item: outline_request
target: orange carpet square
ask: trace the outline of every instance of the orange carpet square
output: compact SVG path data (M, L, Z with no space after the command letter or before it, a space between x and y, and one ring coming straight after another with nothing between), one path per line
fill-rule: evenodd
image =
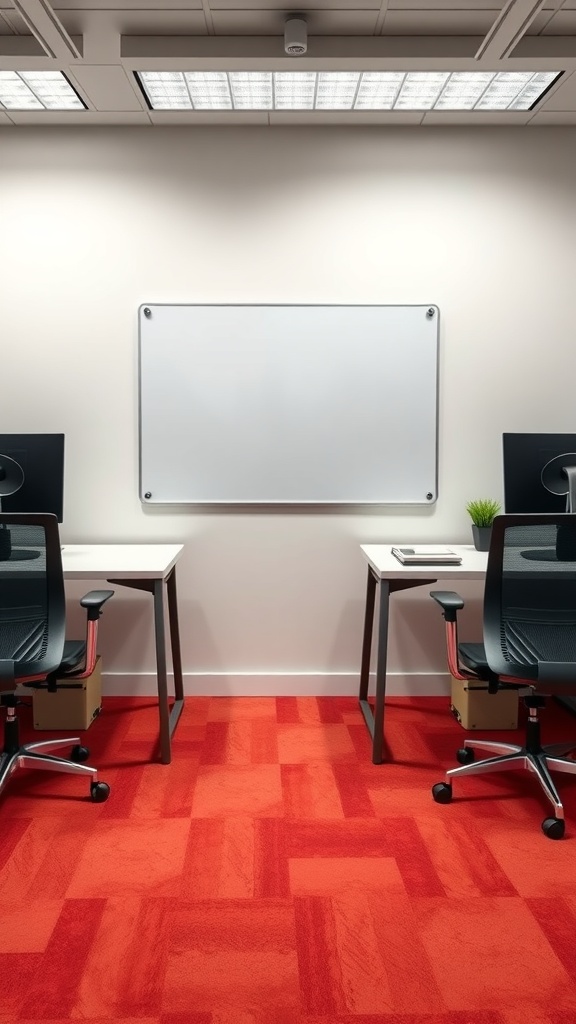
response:
M163 818L148 820L133 819L129 822L103 821L97 831L86 840L66 893L69 898L81 897L106 898L110 896L161 893L163 886L181 875L189 831L188 820Z
M200 767L198 774L192 808L193 817L229 816L250 814L261 817L279 815L283 813L280 769L279 765L259 765L255 766L241 764L234 767Z
M560 962L551 954L550 945L530 910L520 898L508 897L488 898L455 900L421 900L414 910L419 920L422 942L433 970L437 984L447 1007L455 1009L499 1008L523 1000L528 1011L527 991L538 991L542 1004L559 1008L576 1019L576 994L573 983ZM446 970L446 965L457 962L458 974ZM479 947L483 952L481 970L479 966L477 953Z
M340 895L355 891L359 894L372 891L401 894L405 892L403 882L394 858L362 858L347 857L338 859L328 858L293 859L289 864L290 889L294 896L311 895Z
M293 912L290 902L269 901L265 904L227 901L214 906L207 904L188 904L170 914L170 940L164 988L164 1007L167 1012L185 1013L188 1008L213 1012L221 1009L232 1010L237 1007L266 1006L272 1022L277 1012L297 1009L297 992L298 970Z
M356 760L354 748L347 727L343 724L330 724L324 725L320 724L302 725L278 724L278 741L279 759L282 764L295 764L320 760L343 760L352 761Z

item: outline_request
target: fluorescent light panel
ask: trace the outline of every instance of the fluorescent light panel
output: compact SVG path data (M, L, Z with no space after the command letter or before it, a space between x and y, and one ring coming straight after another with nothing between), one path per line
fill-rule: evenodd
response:
M84 110L85 106L64 75L58 71L32 71L28 72L0 71L0 107L9 110Z
M384 110L529 110L556 79L559 72L351 72L233 72L150 72L145 71L136 73L150 105L154 110Z

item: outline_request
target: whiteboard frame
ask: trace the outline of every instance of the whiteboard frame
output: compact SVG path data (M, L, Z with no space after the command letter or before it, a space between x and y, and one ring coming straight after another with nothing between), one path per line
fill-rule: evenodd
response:
M434 505L438 498L439 424L440 314L439 307L433 303L394 303L220 303L150 303L141 303L138 309L138 410L139 488L140 500L144 506L193 506L219 508L301 508L338 507L343 508L366 507L426 507ZM143 472L143 392L142 325L146 315L157 308L193 308L278 308L288 310L292 308L331 309L345 308L420 309L425 310L427 319L435 319L434 400L434 453L433 490L420 499L324 499L320 498L300 499L271 499L195 498L157 498L144 489Z

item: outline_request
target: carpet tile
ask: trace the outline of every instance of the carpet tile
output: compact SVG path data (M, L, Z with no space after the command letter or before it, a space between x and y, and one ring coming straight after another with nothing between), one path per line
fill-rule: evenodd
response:
M429 791L453 760L465 734L450 715L446 698L390 698L385 712L390 763L372 766L370 738L354 698L188 698L174 739L171 765L156 761L158 710L152 699L106 698L103 713L84 736L102 778L113 786L107 803L92 804L80 779L43 773L17 772L0 801L0 1024L448 1024L576 1024L576 778L558 777L567 816L566 839L555 843L542 836L539 823L550 812L532 777L519 773L457 781L451 806L435 805ZM576 718L553 703L542 714L543 731L549 743L576 735ZM29 708L21 709L24 738L44 738L32 729ZM520 732L498 733L503 740L517 741Z

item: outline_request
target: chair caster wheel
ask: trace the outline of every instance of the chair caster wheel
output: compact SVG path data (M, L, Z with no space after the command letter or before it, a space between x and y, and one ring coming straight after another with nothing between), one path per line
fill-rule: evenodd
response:
M462 765L465 765L473 762L475 758L475 753L473 749L469 747L463 747L457 750L456 757L457 761Z
M89 757L89 750L87 747L80 745L75 745L72 749L70 756L70 759L75 762L80 763L86 761Z
M110 791L109 785L103 782L91 783L90 794L92 801L98 803L107 801Z
M436 784L432 788L432 796L436 803L446 804L450 803L452 799L452 786L445 782Z
M549 839L560 839L564 837L565 831L565 824L564 820L553 817L545 818L541 826L544 833Z

